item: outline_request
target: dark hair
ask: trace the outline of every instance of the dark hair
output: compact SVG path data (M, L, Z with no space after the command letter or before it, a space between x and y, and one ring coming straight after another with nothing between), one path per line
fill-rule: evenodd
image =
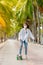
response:
M27 28L29 28L29 24L27 22L23 23L27 25Z

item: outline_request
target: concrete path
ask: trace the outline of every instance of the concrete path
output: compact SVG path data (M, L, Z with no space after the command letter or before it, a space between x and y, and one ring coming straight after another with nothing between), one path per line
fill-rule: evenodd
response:
M43 45L36 44L30 43L28 46L28 60L25 60L25 59L21 61L22 60L17 60L16 57L18 53L19 47L19 41L10 39L11 40L7 40L7 41L3 48L0 48L0 65L43 65ZM23 48L23 52L22 50L23 54L22 54L24 58L24 46Z

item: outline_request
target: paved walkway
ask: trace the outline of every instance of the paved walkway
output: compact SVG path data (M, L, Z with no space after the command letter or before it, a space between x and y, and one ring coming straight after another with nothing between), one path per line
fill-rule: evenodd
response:
M43 45L34 44L30 43L28 46L28 60L21 60L23 61L19 60L16 60L16 56L18 52L19 46L19 42L16 40L10 40L12 39L8 40L7 41L3 48L0 48L0 65L43 65ZM24 52L24 47L23 46L23 51ZM24 56L24 54L25 53L23 53L23 58Z

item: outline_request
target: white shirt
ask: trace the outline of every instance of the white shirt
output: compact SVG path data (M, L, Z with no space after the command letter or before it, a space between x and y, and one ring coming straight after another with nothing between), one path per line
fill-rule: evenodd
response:
M29 29L26 29L22 28L19 33L19 39L23 40L22 41L26 40L24 41L28 42L28 39L31 38L34 40L34 36L33 35Z

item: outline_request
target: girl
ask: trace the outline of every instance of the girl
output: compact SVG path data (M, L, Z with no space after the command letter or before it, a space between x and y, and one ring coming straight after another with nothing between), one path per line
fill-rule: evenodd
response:
M28 39L31 38L34 40L34 37L30 30L26 27L28 27L27 23L24 23L23 26L24 27L20 30L19 35L19 40L21 44L20 48L19 53L17 56L18 61L19 59L22 60L23 59L22 56L22 49L24 43L25 49L25 56L27 60L27 51Z

